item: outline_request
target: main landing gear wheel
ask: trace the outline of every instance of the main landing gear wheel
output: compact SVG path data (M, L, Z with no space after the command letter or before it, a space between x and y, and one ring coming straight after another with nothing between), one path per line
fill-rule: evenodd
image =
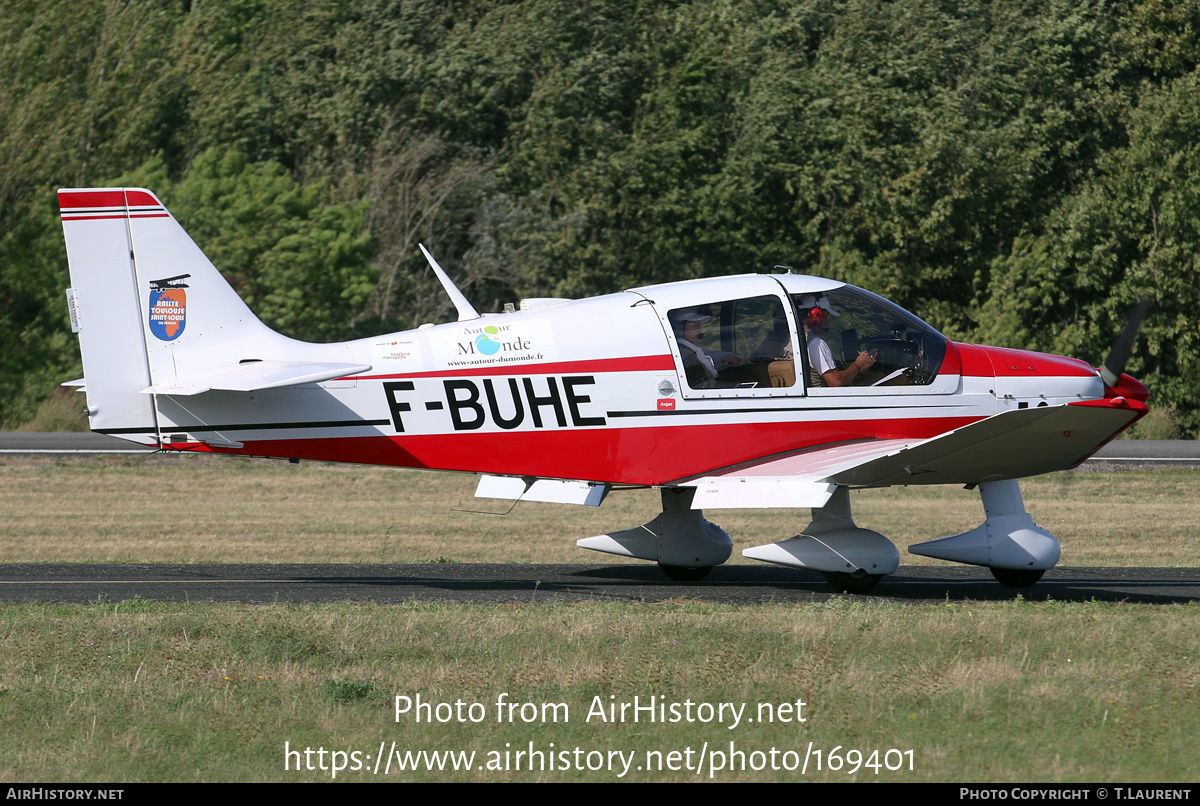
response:
M829 572L823 573L827 580L838 592L860 594L865 594L874 589L883 575L869 574L861 570L852 573L836 572Z
M1044 570L1009 569L993 567L989 569L996 580L1001 584L1007 587L1018 588L1024 588L1032 586L1040 580L1044 574Z
M704 579L711 571L714 566L706 566L690 567L686 566L670 565L659 563L660 570L670 579L677 582L695 582Z

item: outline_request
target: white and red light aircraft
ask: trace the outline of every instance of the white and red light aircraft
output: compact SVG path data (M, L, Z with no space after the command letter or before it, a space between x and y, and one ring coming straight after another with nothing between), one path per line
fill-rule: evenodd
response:
M1121 371L1137 333L1133 318L1101 372L1083 361L1038 353L951 342L913 315L876 295L838 282L789 272L684 281L580 300L529 299L505 313L480 316L422 247L458 311L459 321L343 343L311 344L283 337L258 320L153 193L142 188L59 190L72 287L67 291L73 328L80 336L88 414L92 430L167 450L380 464L481 474L479 497L597 505L615 488L660 488L663 513L643 526L577 541L584 548L658 562L672 579L699 579L732 553L729 535L702 517L702 509L776 507L811 508L813 521L794 537L743 551L750 558L822 572L839 589L864 593L899 566L893 542L851 520L849 488L959 483L980 490L987 517L975 530L911 546L911 553L988 567L1001 583L1030 586L1059 560L1059 543L1025 511L1016 478L1074 467L1146 413L1147 388ZM843 366L821 374L813 365L822 353Z

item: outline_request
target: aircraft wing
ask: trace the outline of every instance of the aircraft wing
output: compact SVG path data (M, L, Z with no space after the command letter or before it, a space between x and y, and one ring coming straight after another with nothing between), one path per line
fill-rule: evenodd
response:
M973 483L1030 476L1075 467L1094 453L1143 411L1145 407L1117 398L1084 401L1062 405L1008 411L907 448L840 471L830 480L850 486L881 486L913 484Z
M1136 406L1126 401L1104 399L1037 408L1011 410L929 439L876 439L820 447L719 471L679 483L698 489L692 507L699 509L797 507L823 507L838 486L867 487L921 484L967 484L1029 476L1074 467L1095 452L1140 413Z
M213 390L240 391L246 392L309 383L316 383L371 370L371 365L328 362L300 362L263 360L223 367L153 385L140 391L144 394L190 396Z
M742 465L683 482L679 485L696 487L693 509L824 507L838 485L832 478L841 473L898 452L922 441L911 439L879 439L836 444Z

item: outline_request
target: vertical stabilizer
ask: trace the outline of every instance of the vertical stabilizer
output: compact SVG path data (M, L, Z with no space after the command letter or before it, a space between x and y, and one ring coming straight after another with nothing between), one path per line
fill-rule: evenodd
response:
M261 358L272 345L290 341L262 324L152 192L133 188L63 189L58 191L72 286L68 295L77 315L91 428L149 444L157 442L156 398L145 390L246 358Z

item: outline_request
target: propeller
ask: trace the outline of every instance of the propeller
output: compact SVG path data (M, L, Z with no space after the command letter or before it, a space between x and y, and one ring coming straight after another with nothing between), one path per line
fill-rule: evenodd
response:
M1135 305L1131 310L1124 328L1117 338L1100 372L1101 378L1107 387L1116 388L1129 358L1133 350L1142 323L1151 305L1150 300L1144 298Z

